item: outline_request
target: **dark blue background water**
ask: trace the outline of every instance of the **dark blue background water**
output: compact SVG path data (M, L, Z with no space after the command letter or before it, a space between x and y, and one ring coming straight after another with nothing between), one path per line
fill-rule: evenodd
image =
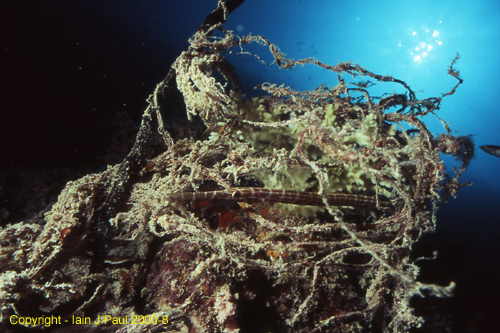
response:
M187 40L216 6L216 0L182 1L69 0L37 1L18 0L4 5L0 13L0 83L0 172L15 169L29 170L59 168L79 169L81 173L102 171L103 157L111 144L109 136L117 112L125 112L137 125L146 106L145 100L166 74L172 61L187 47ZM444 99L438 115L460 134L473 134L477 144L500 144L500 107L498 101L500 6L499 1L365 1L249 0L229 16L225 28L240 34L264 35L291 58L313 57L329 64L352 60L378 74L391 75L408 83L420 98L441 95L457 82L445 73L457 51L462 56L456 66L464 80L456 94ZM445 205L438 215L437 234L423 238L417 253L428 254L435 248L440 252L437 261L422 264L422 281L446 284L453 280L458 284L455 299L423 303L426 308L436 305L443 314L453 316L454 330L471 332L474 327L483 331L497 326L500 296L498 284L500 273L500 219L497 214L500 203L500 160L479 150L463 179L475 184L461 191L459 198ZM336 85L336 75L309 66L279 72L275 66L263 68L250 57L236 64L245 85L249 86L263 81L284 82L296 89L313 89L322 84ZM443 126L431 115L425 120L434 133L443 133ZM399 86L379 83L380 92L400 91ZM264 47L259 53L267 54Z

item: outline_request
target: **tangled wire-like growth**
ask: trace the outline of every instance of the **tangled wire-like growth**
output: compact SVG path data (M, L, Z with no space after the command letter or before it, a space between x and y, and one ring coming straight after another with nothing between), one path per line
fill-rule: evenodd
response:
M214 27L200 30L190 41L192 46L174 62L176 81L190 115L200 117L208 129L206 135L175 140L164 128L160 113L172 74L158 86L150 100L133 150L121 164L68 183L49 212L0 230L2 245L0 253L0 328L7 330L9 317L35 318L42 313L68 321L80 318L79 328L90 331L151 332L162 330L192 332L405 332L424 323L408 304L413 295L451 296L454 284L444 287L417 282L418 267L408 258L413 244L425 233L434 231L436 207L464 186L457 181L475 152L469 136L455 138L444 121L446 133L435 139L420 118L438 110L442 97L452 95L462 80L452 64L448 72L460 82L441 97L419 100L406 83L389 76L380 76L348 61L331 67L313 59L290 61L267 39L257 36L237 37L226 31L222 37L210 37ZM246 98L237 74L226 58L227 53L246 54L243 47L253 41L268 47L280 69L309 63L339 74L339 85L330 88L323 86L313 91L300 92L281 85L263 83L253 89L263 92L259 97ZM147 151L154 116L166 151L144 163L142 157ZM369 89L376 81L400 83L407 93L372 96ZM330 193L348 193L352 202L369 202L371 207L333 207ZM272 193L274 202L249 200L252 190L212 192L236 187L264 187L272 191L259 191L254 193ZM452 154L463 162L454 177L447 176L439 153ZM308 192L314 192L315 206L303 205ZM279 189L298 194L281 201ZM343 75L372 80L347 83ZM107 316L120 320L96 324L96 319ZM52 331L64 331L67 326L51 326ZM208 192L212 194L189 195L182 192ZM26 327L44 328L42 321ZM132 323L139 315L144 321ZM324 205L317 204L320 195Z
M222 202L211 202L207 206L194 203L190 207L171 201L154 222L163 229L162 234L177 234L185 246L203 249L204 255L197 257L191 265L197 274L185 284L216 291L226 297L227 317L219 313L212 323L222 329L242 315L242 304L260 296L247 284L256 273L274 290L267 300L274 312L281 330L309 332L356 332L374 326L383 331L402 332L423 322L409 308L409 299L416 294L450 296L454 288L423 284L416 281L418 268L408 259L412 244L423 234L434 231L436 208L443 198L440 193L455 195L459 187L458 178L467 165L467 160L455 179L443 184L445 168L438 152L450 153L446 147L472 145L469 137L454 138L448 131L447 140L436 140L419 118L438 109L442 98L418 100L407 84L391 77L378 75L349 62L330 66L311 59L290 61L264 37L250 36L238 38L227 31L222 38L210 38L200 32L191 39L191 47L178 58L175 64L178 88L182 92L189 114L201 116L211 133L207 140L181 140L147 167L148 172L156 172L159 191L154 195L161 198L161 193L203 191L227 188L250 183L273 189L368 194L391 200L393 207L388 209L379 206L371 211L328 206L325 213L316 207L299 207L262 203L245 209ZM348 84L340 75L338 86L331 88L321 87L313 91L299 92L283 86L265 83L255 88L263 91L263 96L245 100L236 74L223 55L233 52L243 53L243 45L252 42L267 45L280 69L309 63L342 74L369 77L377 81L401 83L408 94L392 94L381 97L370 96L367 82ZM199 303L190 298L182 303L191 312L198 312ZM227 81L217 81L213 74L217 69ZM173 301L159 297L155 301L169 304ZM221 279L216 281L209 272L218 272Z

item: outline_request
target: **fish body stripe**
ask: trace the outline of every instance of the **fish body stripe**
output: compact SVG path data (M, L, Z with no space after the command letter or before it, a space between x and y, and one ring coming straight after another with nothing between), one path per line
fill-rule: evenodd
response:
M285 203L303 205L324 206L323 196L313 192L300 191L294 190L274 190L262 188L245 187L239 188L232 188L224 190L200 192L180 192L167 194L167 198L172 201L181 202L190 202L216 200L247 202L270 202ZM332 193L324 196L330 205L335 206L374 207L377 205L376 197L356 194ZM383 200L379 200L380 206L391 206L390 202Z

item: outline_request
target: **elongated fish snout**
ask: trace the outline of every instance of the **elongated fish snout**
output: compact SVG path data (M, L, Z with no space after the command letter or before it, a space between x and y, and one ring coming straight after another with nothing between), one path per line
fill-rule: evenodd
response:
M479 147L487 153L497 157L500 157L500 146L492 145L484 145Z

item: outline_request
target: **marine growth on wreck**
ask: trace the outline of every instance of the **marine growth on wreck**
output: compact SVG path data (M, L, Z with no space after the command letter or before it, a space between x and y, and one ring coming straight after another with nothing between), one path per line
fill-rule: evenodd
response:
M189 117L203 123L207 131L201 135L173 137L164 127L159 111L169 109L162 102L170 76L151 94L134 150L123 163L68 183L56 202L46 214L1 229L0 307L3 331L14 330L10 318L59 318L61 325L42 321L24 322L24 326L63 332L80 319L79 329L100 332L403 332L423 324L408 302L413 295L451 297L455 283L445 287L417 282L418 267L408 258L413 244L425 233L434 232L436 209L464 185L458 182L474 153L471 137L455 137L443 120L446 134L435 137L426 127L421 117L437 112L444 96L452 95L462 81L453 61L447 72L458 80L457 85L440 97L419 99L406 83L393 77L373 73L349 61L330 66L314 59L288 60L271 41L259 36L237 36L226 30L212 35L213 29L199 30L190 40L190 48L179 56L173 66L176 88L182 93ZM306 64L322 67L338 77L337 86L321 86L312 91L296 91L277 82L264 82L250 91L243 91L236 72L226 58L228 54L245 54L245 45L256 42L271 53L281 70ZM407 90L404 94L371 95L370 86L380 82L395 82ZM454 176L447 176L439 153L454 155L461 162ZM334 201L332 194L348 194L351 201ZM164 148L160 154L149 148L155 140Z

